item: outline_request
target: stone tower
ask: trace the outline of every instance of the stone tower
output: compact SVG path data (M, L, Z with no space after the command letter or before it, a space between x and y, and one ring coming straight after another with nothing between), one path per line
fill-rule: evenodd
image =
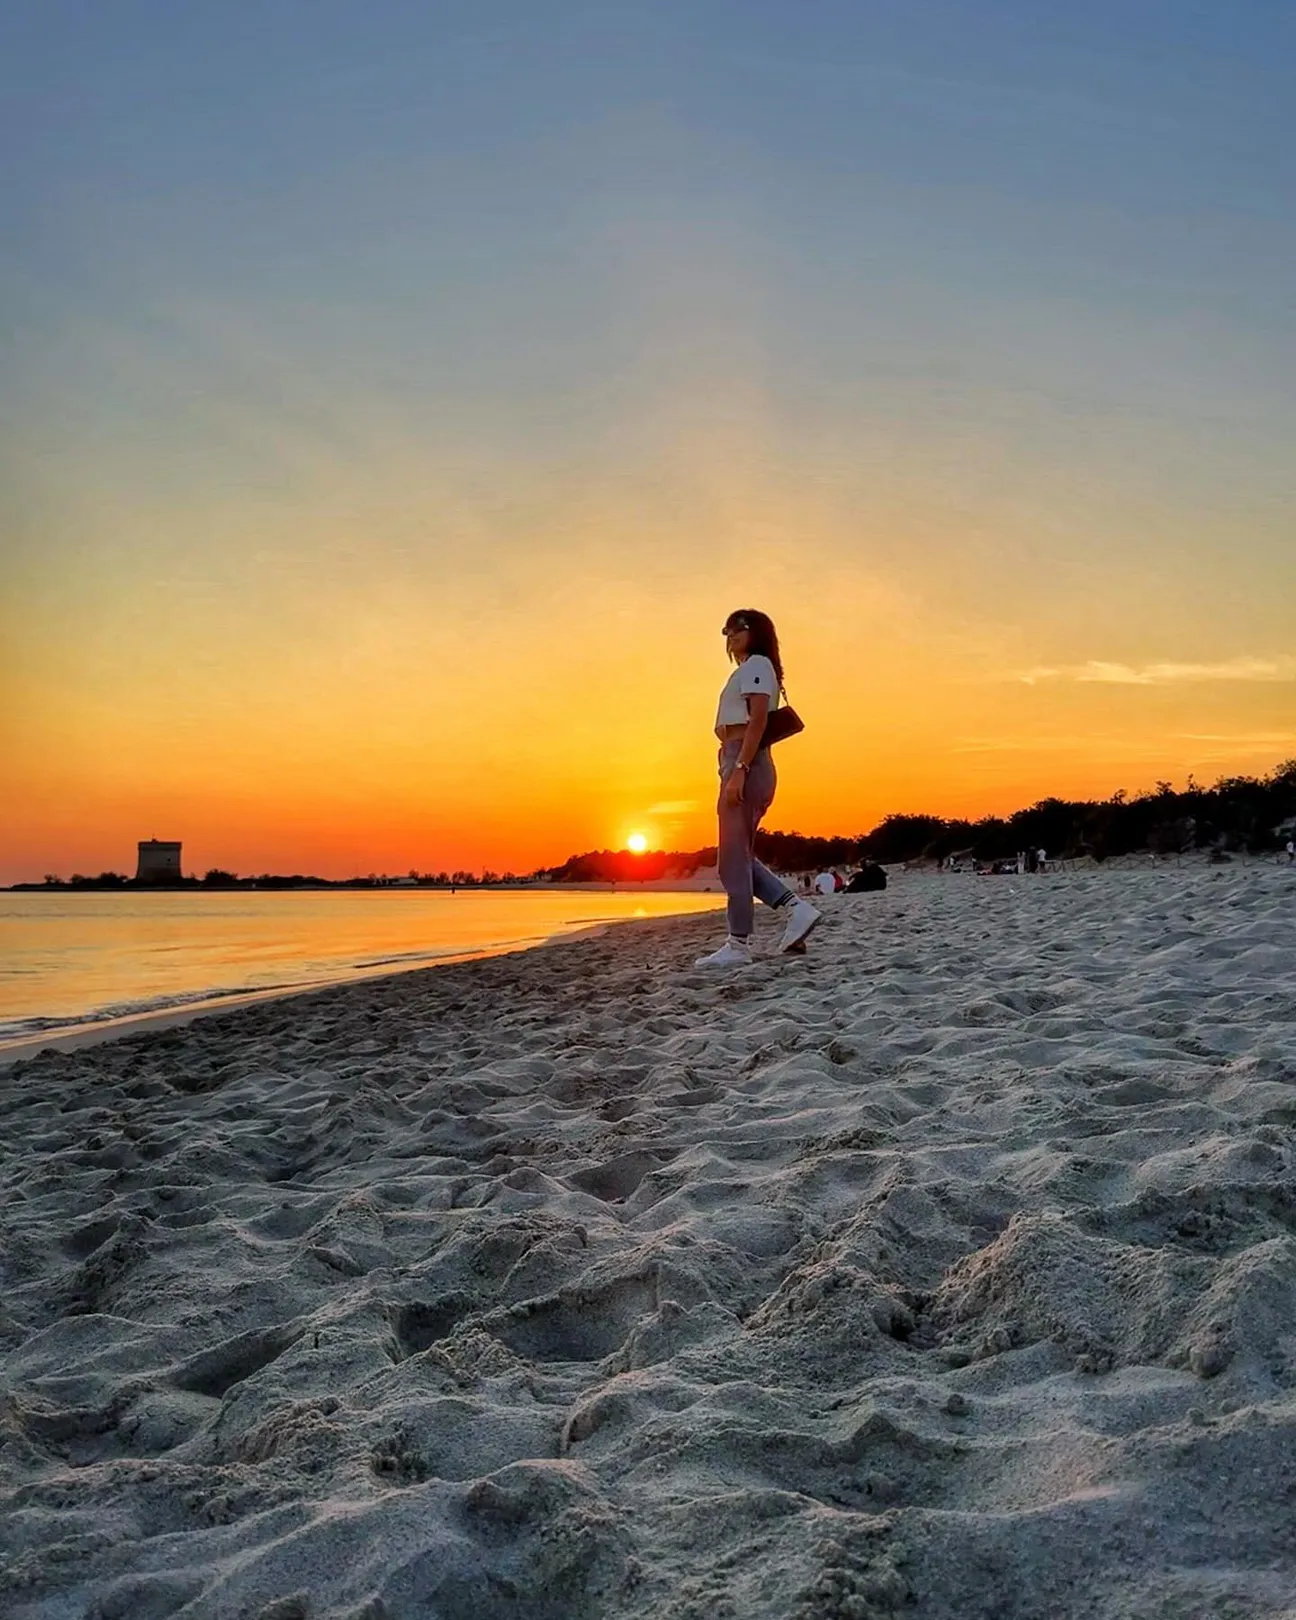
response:
M135 882L143 884L160 884L178 882L181 877L181 842L152 839L138 842L138 864Z

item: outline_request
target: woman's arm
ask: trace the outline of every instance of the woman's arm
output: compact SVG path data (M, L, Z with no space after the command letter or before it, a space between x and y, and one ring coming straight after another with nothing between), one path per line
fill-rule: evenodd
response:
M747 768L759 749L767 720L770 702L768 694L747 694L748 720L740 749L737 763L726 784L726 799L729 804L742 802Z
M770 703L770 697L763 693L748 695L746 699L749 716L739 756L739 764L746 768L758 752L767 721Z

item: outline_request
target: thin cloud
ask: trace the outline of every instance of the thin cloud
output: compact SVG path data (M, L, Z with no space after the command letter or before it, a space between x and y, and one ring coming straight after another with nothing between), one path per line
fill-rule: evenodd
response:
M1041 753L1079 753L1087 757L1111 758L1128 755L1132 758L1144 758L1148 751L1147 741L1141 738L1101 736L1092 732L1074 736L1028 736L1008 734L1001 736L959 738L951 744L951 752L958 754Z
M1052 737L1042 738L1011 736L999 737L970 737L960 739L953 743L951 751L957 753L981 753L1028 752L1081 749L1090 749L1095 741L1091 735L1080 737Z
M684 815L700 807L700 800L680 800L662 801L649 808L646 814L652 816L661 816Z
M1183 740L1198 742L1223 744L1233 748L1252 748L1258 751L1291 746L1296 746L1296 731L1237 734L1179 734Z
M1285 654L1267 658L1246 656L1210 663L1168 661L1137 665L1095 660L1076 665L1038 666L1020 673L1015 679L1029 685L1050 681L1067 681L1085 684L1103 684L1151 686L1198 682L1275 682L1296 681L1296 655Z

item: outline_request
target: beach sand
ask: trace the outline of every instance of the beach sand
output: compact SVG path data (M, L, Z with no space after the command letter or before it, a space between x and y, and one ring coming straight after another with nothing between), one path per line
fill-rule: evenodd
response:
M341 1620L558 1620L586 1616L804 1620L1269 1617L1296 1612L1296 968L1293 876L1275 865L1235 864L1008 879L901 877L886 894L830 898L809 954L711 978L690 965L717 933L712 918L638 924L552 948L312 993L16 1065L0 1075L0 1613L15 1620Z

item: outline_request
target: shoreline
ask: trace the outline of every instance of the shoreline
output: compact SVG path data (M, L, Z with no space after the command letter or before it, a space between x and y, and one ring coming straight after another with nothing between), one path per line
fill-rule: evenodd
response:
M384 884L351 884L343 881L326 883L292 885L245 883L229 885L128 883L112 886L30 883L0 886L0 894L83 895L87 894L134 895L148 894L179 895L226 895L254 892L266 894L337 893L364 894L413 893L449 895L502 892L512 893L617 892L689 893L718 891L719 883L715 868L700 869L695 878L533 883L529 882L449 885L394 883Z
M617 918L579 926L524 945L513 943L494 948L456 953L404 967L382 966L315 983L233 991L184 1004L164 1006L70 1025L41 1033L0 1039L0 1073L14 1063L28 1061L43 1050L71 1051L142 1033L180 1028L192 1022L272 1001L290 1000L356 985L508 955L520 956L632 922L641 924L708 915L697 911L666 914L650 918ZM1082 860L1043 876L1022 876L1015 881L1037 882L1146 873L1167 877L1193 871L1242 871L1273 866L1290 871L1286 859L1269 855L1235 855L1222 867L1212 866L1208 853L1196 851L1181 856L1159 857L1142 851L1100 864ZM489 889L463 889L464 893L504 891L635 893L642 891L687 895L714 892L713 868L705 885L703 872L693 885L678 882L492 885ZM891 868L890 879L927 880L944 884L972 880L972 873L943 873L929 866L908 870ZM316 889L262 892L306 893L387 893L386 889L343 891ZM1015 880L1009 875L997 879L1004 886ZM172 889L156 891L174 894L190 891ZM824 896L812 895L815 904L823 904ZM434 890L400 892L451 892Z
M140 1034L178 1029L196 1021L272 1002L296 1000L303 997L449 968L472 962L511 956L521 957L571 941L596 937L608 930L634 924L676 921L710 913L680 912L649 918L614 918L575 927L526 944L512 943L495 948L449 954L433 961L421 961L403 968L386 966L317 983L274 987L259 990L235 991L180 1005L171 1005L73 1024L33 1035L21 1035L9 1040L0 1039L0 1073L14 1064L28 1061L45 1051L71 1052Z

